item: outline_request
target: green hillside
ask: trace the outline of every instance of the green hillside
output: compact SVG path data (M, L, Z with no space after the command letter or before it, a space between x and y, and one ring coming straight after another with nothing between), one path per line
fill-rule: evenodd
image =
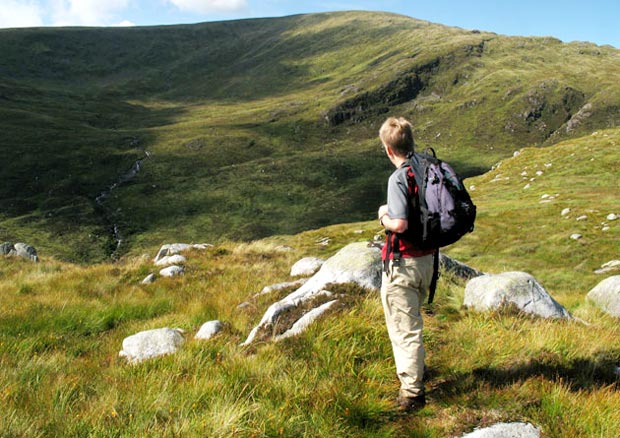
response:
M0 162L4 163L0 171L0 240L27 241L41 252L74 261L99 261L171 240L217 242L223 239L251 239L276 234L288 234L336 223L368 220L384 198L384 180L391 170L376 141L378 127L387 114L401 114L413 120L420 146L432 146L466 175L477 175L524 146L544 146L620 123L620 51L587 43L564 44L551 38L511 38L489 33L452 28L390 14L351 12L177 26L117 29L79 28L0 30ZM138 175L100 198L143 157Z
M620 363L617 321L584 300L587 292L605 277L592 272L619 254L620 220L606 220L607 214L618 211L620 129L610 129L563 142L544 149L530 147L481 176L465 180L480 211L474 232L446 250L450 255L478 269L493 273L518 270L528 271L579 320L565 321L537 319L508 310L481 314L461 308L464 284L442 274L432 315L425 315L425 342L428 350L427 407L418 413L404 416L396 411L394 400L398 387L379 294L344 285L334 291L350 295L345 305L320 319L304 335L279 342L263 341L244 348L241 343L269 305L291 290L252 298L263 286L289 280L290 266L304 256L328 257L350 242L370 239L381 230L375 221L330 226L293 235L280 235L249 243L224 241L206 251L189 251L185 276L144 285L139 283L152 269L157 246L147 247L148 256L126 257L118 262L78 266L43 255L40 263L0 257L0 300L5 304L0 321L0 429L6 437L134 437L138 436L229 437L456 437L500 421L533 423L549 438L615 437L620 425L617 367ZM131 366L117 356L124 338L137 332L166 326L184 328L186 342L178 353ZM224 322L224 331L209 342L191 339L202 323L215 318ZM572 233L583 234L581 240L570 239ZM249 300L252 305L239 309L238 305Z

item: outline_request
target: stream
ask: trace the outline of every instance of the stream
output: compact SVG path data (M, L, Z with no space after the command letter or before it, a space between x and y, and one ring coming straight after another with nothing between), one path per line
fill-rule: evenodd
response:
M121 186L131 181L137 176L141 169L144 161L151 157L151 153L143 148L138 149L144 153L144 157L136 160L129 170L124 173L112 184L104 190L95 198L95 202L97 209L101 211L104 219L107 223L115 243L114 250L110 253L111 258L116 259L123 243L123 238L119 226L115 221L113 212L106 208L105 204L107 199L111 196L113 192ZM137 139L132 141L132 145L136 146L139 142Z

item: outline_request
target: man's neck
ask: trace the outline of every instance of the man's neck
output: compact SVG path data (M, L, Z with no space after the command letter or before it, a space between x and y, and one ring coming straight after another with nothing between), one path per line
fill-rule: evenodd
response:
M396 168L400 168L403 163L407 161L407 159L406 157L402 157L397 155L393 155L390 159L393 164Z

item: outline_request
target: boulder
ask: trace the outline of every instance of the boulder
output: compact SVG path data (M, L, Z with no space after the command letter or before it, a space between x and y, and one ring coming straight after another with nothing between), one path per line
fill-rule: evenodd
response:
M350 244L343 248L323 264L318 272L298 289L283 299L273 304L268 308L260 322L251 332L243 345L250 344L260 330L274 324L280 314L289 309L315 298L322 293L328 284L354 283L366 288L379 289L381 281L381 253L379 249L364 242Z
M36 249L30 245L23 243L19 242L14 245L16 253L16 255L26 259L29 259L37 263L39 260Z
M322 259L315 257L307 257L301 259L292 266L290 274L292 276L310 276L316 273L321 267L325 261Z
M587 294L586 298L594 303L605 312L614 317L620 317L620 275L614 275L602 281L591 290Z
M14 244L10 242L5 242L0 245L0 255L18 256L31 261L38 262L39 260L36 249L33 247L27 244L19 242Z
M203 324L195 336L195 339L207 340L211 338L220 332L223 328L222 324L218 319L213 321L209 321Z
M137 333L124 339L122 345L122 349L119 353L119 356L124 357L131 363L136 363L159 356L175 353L184 342L183 334L183 330L177 328L173 329L169 328L160 328Z
M187 260L186 259L185 257L179 254L174 254L176 255L166 256L164 257L155 262L155 266L159 266L180 265L185 264Z
M161 270L160 270L159 274L164 277L171 277L179 275L182 275L184 272L184 267L182 266L173 265L168 267Z
M499 423L490 427L481 429L477 429L470 433L463 435L462 438L540 438L540 430L531 424L527 423Z
M553 299L534 277L524 272L507 272L499 274L486 274L469 280L465 288L464 305L479 311L492 310L498 309L506 305L512 304L525 313L539 316L545 318L572 318L567 310Z

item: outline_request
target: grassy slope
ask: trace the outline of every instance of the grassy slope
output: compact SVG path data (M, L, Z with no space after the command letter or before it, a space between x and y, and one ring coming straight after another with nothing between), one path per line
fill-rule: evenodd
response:
M180 26L126 29L33 29L0 31L0 159L12 165L1 168L0 240L27 241L43 252L75 261L103 260L111 253L110 224L117 223L126 242L123 252L171 240L215 241L223 237L248 239L279 233L293 233L334 223L362 220L371 217L384 196L383 180L390 170L377 146L376 130L387 113L402 114L414 120L420 145L433 146L466 174L479 173L521 146L547 144L560 138L616 125L620 119L617 73L620 60L618 50L586 44L565 44L549 39L510 38L441 26L389 14L337 13ZM137 180L118 189L101 210L93 199L144 155L143 148L152 153ZM592 104L591 114L567 134L566 121L586 102ZM329 125L324 118L351 106L363 109L343 123ZM411 96L397 79L418 80L422 87Z
M541 426L545 437L611 437L620 428L619 397L614 369L620 362L617 322L585 302L585 293L603 278L592 271L617 256L620 221L609 222L610 230L602 231L600 224L617 206L620 130L609 130L544 149L528 148L487 174L467 181L480 211L476 230L447 252L487 273L521 269L533 273L559 302L591 325L534 319L506 312L479 315L460 308L464 286L442 276L434 316L426 316L425 337L429 353L429 406L413 419L396 414L392 402L397 386L378 294L349 288L354 295L346 308L322 319L303 336L276 344L265 342L246 349L239 346L275 296L263 296L243 311L235 307L266 285L287 280L290 266L304 255L327 257L349 242L371 238L380 230L375 221L340 225L244 244L224 242L205 252L190 252L186 276L174 280L161 279L147 287L138 283L153 267L147 258L130 257L118 263L79 267L44 256L40 264L0 258L0 297L7 305L0 316L0 428L6 436L243 436L333 436L436 437L455 436L498 421L529 421ZM188 342L177 355L129 367L117 355L123 338L137 331L166 326L185 328ZM208 343L190 339L203 322L219 318L227 324L224 333ZM559 195L551 203L540 203L543 194ZM568 238L575 231L585 236L578 242ZM560 211L571 207L569 218L561 218ZM281 244L293 247L292 251L279 251ZM329 237L328 247L316 243ZM584 213L588 221L575 221Z

